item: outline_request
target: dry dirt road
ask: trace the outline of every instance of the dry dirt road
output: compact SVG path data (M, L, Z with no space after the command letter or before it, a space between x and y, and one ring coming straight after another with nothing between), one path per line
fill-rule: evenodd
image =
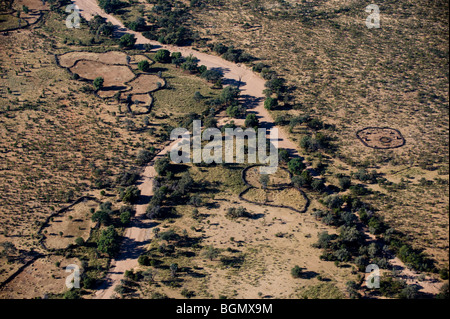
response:
M205 65L209 69L216 68L222 70L224 75L224 84L240 84L241 94L249 113L255 113L259 120L261 127L265 127L269 131L274 127L273 120L268 111L263 106L264 98L265 80L258 76L247 66L233 63L216 56L197 51L189 47L180 47L169 45L164 45L146 38L140 33L127 29L119 19L103 11L98 5L96 0L73 0L80 10L80 14L88 21L95 15L100 15L117 27L117 33L129 33L135 35L137 45L149 43L159 48L167 49L172 52L181 52L184 57L191 54L199 59L199 64ZM117 258L112 262L112 266L106 278L106 282L97 292L95 297L106 299L113 297L115 287L123 277L124 271L137 266L137 260L139 253L150 239L150 221L142 218L145 214L146 204L141 203L136 206L136 217L131 227L127 229L121 252ZM409 270L397 257L389 261L401 270L401 275L407 277L409 282L418 283L422 285L421 291L429 293L436 293L440 285L432 282L428 279L426 283L421 282L417 279L419 275ZM151 162L145 169L138 186L144 198L152 195L153 179L156 173ZM278 133L278 147L287 149L292 156L299 156L296 143L289 139L287 133L279 128ZM170 144L157 156L161 156L170 150Z
M116 259L112 260L110 269L103 284L98 289L94 298L105 299L111 299L114 295L114 289L123 277L126 270L132 269L138 266L137 260L140 254L145 251L145 247L151 238L152 222L145 216L148 200L153 194L153 184L154 178L157 174L154 167L154 162L158 159L164 157L179 140L176 140L165 146L146 167L139 179L137 185L141 192L141 200L136 205L136 213L130 226L126 229L120 251Z

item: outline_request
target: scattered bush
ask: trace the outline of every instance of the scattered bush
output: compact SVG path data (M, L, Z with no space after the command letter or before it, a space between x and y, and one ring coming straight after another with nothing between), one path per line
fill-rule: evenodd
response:
M292 277L297 278L301 278L302 274L302 268L297 265L291 269L291 273Z

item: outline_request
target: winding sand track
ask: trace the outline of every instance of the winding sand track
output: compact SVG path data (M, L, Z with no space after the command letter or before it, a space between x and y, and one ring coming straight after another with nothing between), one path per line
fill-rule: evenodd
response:
M266 128L269 132L273 126L273 120L263 105L264 97L263 93L265 80L258 76L248 67L227 61L218 56L211 55L197 51L189 47L180 47L169 45L163 45L156 41L152 41L146 38L139 33L126 28L121 21L112 15L106 13L99 7L96 0L76 0L71 1L78 6L81 15L88 21L96 15L100 15L117 27L116 35L128 33L136 36L136 45L149 43L159 48L167 49L172 52L181 52L184 57L191 54L199 59L199 64L205 65L209 69L216 68L221 70L224 75L224 84L239 84L242 97L249 113L255 113L259 119L260 127ZM151 221L145 218L145 211L149 197L153 195L153 181L156 174L152 161L146 168L138 183L138 187L141 191L142 201L136 205L136 216L131 225L126 231L119 256L113 260L105 282L95 294L95 298L108 299L114 296L114 289L123 277L125 271L138 266L137 259L149 241L151 234ZM278 147L287 149L293 157L299 155L294 142L288 139L286 133L279 129L278 136ZM167 153L177 141L175 141L163 149L156 157L160 157Z
M212 55L197 51L189 47L180 47L169 45L164 45L146 38L140 33L127 29L119 19L103 11L98 5L96 0L73 0L80 10L81 15L88 21L95 15L100 15L117 27L116 34L119 35L127 33L135 35L137 45L149 43L158 48L166 49L172 52L181 52L184 57L191 54L199 59L199 64L205 65L209 69L216 68L222 70L224 75L224 84L239 84L242 97L249 113L255 113L259 120L260 126L265 128L269 131L274 126L273 120L268 111L264 108L263 103L265 97L263 93L265 81L246 66L227 61L218 56ZM146 168L140 179L138 187L141 191L142 199L136 206L136 216L131 225L126 231L119 256L113 260L105 282L95 294L95 298L106 299L113 297L114 289L123 277L125 271L138 266L137 259L149 241L151 233L151 221L144 219L148 198L153 195L153 181L156 174L152 161ZM286 132L278 127L278 147L287 149L293 157L299 156L296 143L289 139ZM418 274L409 270L397 257L389 261L397 268L400 268L401 274L407 278L409 282L418 283ZM422 287L421 291L429 293L437 293L440 284L429 279L424 282L419 282ZM166 154L178 141L174 141L163 149L154 160Z

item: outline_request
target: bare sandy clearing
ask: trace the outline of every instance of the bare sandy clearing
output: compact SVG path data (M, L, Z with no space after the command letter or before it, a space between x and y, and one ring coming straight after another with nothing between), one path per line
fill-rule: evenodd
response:
M110 51L103 53L86 52L78 51L73 52L69 52L58 56L59 62L61 66L69 68L73 66L77 61L82 60L89 60L91 61L105 63L105 64L126 65L128 64L128 56L126 53L118 51Z
M165 80L155 75L149 74L141 74L135 79L126 84L132 87L131 91L126 92L126 93L133 94L141 94L150 92L155 90L165 85ZM160 83L159 85L157 84Z
M112 87L112 86L125 88L124 83L129 81L133 79L135 75L133 73L127 66L117 65L110 65L99 62L91 61L85 61L84 60L76 62L74 66L69 69L73 72L77 74L81 77L85 78L89 80L93 80L98 77L103 77L104 81L104 87Z

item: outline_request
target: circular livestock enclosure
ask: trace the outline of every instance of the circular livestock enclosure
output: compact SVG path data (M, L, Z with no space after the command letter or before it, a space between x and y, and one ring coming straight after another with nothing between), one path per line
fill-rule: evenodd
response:
M153 103L153 99L150 93L165 88L166 84L165 79L154 74L146 73L137 73L137 63L145 59L151 64L155 63L146 56L141 54L133 55L129 55L122 51L112 50L100 53L87 51L70 51L59 55L55 55L55 60L57 65L67 70L75 79L92 83L95 78L100 77L104 79L103 87L95 91L95 95L103 99L112 98L117 98L119 102L127 102L130 110L133 104L133 114L146 114L150 112Z
M275 207L289 209L299 213L305 213L309 206L310 201L305 192L299 188L295 187L290 181L292 174L286 168L278 167L278 172L274 174L273 178L269 177L269 181L266 190L262 191L260 182L257 178L258 174L256 172L258 168L264 165L256 164L247 167L242 170L241 177L247 187L238 195L241 200L257 205ZM250 199L244 197L244 196L253 192L255 197L262 194L257 194L260 189L263 193L267 200L267 192L274 194L273 198L278 199L282 196L283 203L287 196L292 199L293 195L292 190L294 190L300 195L302 207L294 207L290 205L268 203L267 201ZM286 182L284 177L289 178L289 182Z
M365 146L376 149L392 149L401 147L405 145L405 140L403 136L399 130L387 127L367 127L357 131L356 134L357 137Z

